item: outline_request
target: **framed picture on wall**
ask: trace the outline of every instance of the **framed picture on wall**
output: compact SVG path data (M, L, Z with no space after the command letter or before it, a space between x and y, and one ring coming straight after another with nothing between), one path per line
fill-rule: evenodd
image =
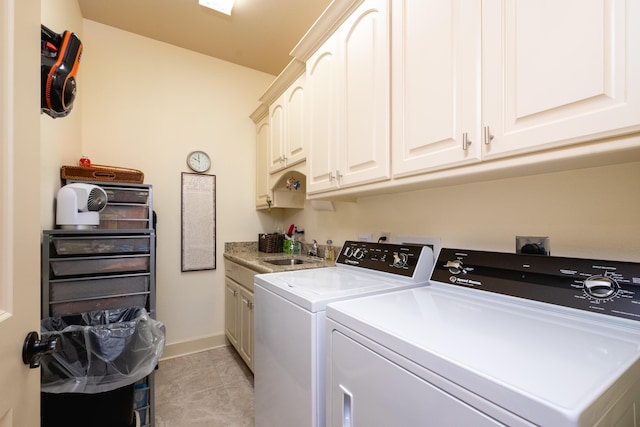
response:
M216 179L215 175L182 172L181 202L181 224L182 228L181 247L181 266L182 272L216 269L216 204L215 189Z

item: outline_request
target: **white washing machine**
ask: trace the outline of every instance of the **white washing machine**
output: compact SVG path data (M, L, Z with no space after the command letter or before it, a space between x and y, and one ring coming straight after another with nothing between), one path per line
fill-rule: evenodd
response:
M256 275L254 291L254 322L255 326L254 349L255 421L256 427L325 427L325 418L325 308L328 303L425 285L429 279L434 260L433 252L428 246L385 244L346 241L333 267Z
M640 264L632 263L448 249L442 249L434 267L430 286L331 304L327 307L328 368L327 373L327 426L343 427L410 426L422 425L445 426L639 426L640 419Z

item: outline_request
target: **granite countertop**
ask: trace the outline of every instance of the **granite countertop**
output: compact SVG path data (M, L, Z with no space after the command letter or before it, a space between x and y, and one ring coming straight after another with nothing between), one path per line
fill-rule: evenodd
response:
M224 258L237 263L260 273L266 273L317 268L334 266L335 262L326 261L322 258L312 257L304 255L295 255L280 253L266 253L258 251L258 241L254 242L237 242L225 243L225 247ZM285 262L292 259L303 261L301 264L286 265L277 265L267 262L267 260L282 260Z

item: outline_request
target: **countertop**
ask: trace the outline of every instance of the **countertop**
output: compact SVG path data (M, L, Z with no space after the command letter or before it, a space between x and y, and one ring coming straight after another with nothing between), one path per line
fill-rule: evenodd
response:
M237 263L260 273L267 273L298 270L314 268L329 267L334 266L336 262L330 262L323 259L304 255L295 255L280 253L266 253L258 251L258 241L254 242L229 242L225 243L225 247L224 258ZM289 265L277 265L267 262L267 260L288 260L294 258L305 262L301 264Z

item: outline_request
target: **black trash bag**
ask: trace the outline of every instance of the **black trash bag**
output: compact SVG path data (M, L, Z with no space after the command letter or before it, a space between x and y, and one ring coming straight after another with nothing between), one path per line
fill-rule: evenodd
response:
M148 375L154 370L163 351L165 342L165 329L162 323L151 318L143 307L139 307L89 312L80 315L52 317L43 319L41 324L43 340L55 336L59 337L59 351L42 357L41 368L41 391L45 393L102 393L132 384Z

